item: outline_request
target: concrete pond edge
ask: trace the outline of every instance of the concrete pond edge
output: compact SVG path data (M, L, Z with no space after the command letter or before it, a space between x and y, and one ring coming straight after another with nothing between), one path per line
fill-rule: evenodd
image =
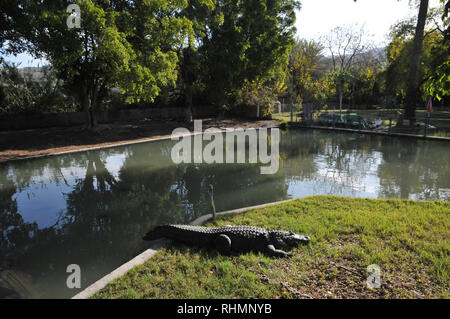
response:
M151 247L124 264L103 277L88 287L71 298L72 299L87 299L104 288L114 280L122 276L135 267L143 264L153 257L158 251L168 246L171 241L165 240L157 240L152 242ZM248 211L256 209L260 209L285 203L291 202L299 198L292 199L253 206L217 213L216 216L235 215L242 214ZM192 225L199 225L204 223L213 219L213 214L207 214L199 217L190 223Z

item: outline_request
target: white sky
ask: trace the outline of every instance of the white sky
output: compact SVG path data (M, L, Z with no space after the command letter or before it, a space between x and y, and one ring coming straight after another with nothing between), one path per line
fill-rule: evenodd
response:
M322 35L326 34L335 27L351 24L365 25L366 30L373 35L373 39L377 45L384 45L391 26L402 19L418 15L418 8L414 6L415 1L411 2L413 6L409 5L410 0L358 0L355 2L352 0L300 0L302 5L301 11L297 14L297 20L296 24L298 37L308 39L317 39ZM440 6L439 0L430 0L429 4L430 8Z
M417 15L418 9L409 5L410 0L358 0L355 2L352 0L301 0L302 8L297 15L297 34L300 38L311 39L317 39L322 35L326 34L335 27L350 24L355 24L364 25L367 31L373 35L373 40L377 46L382 46L386 44L386 38L389 32L390 26L399 21L409 17ZM35 66L46 64L45 61L36 60L26 54L21 54L16 57L12 56L7 58L7 60L15 63L21 63L20 67ZM440 6L439 0L430 0L430 7L436 7Z

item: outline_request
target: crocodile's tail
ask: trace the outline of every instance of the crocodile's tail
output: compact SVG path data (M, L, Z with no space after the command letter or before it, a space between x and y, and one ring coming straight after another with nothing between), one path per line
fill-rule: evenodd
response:
M205 231L205 227L198 227L187 225L163 225L157 227L153 230L149 232L145 235L143 239L149 241L158 239L165 238L186 243L201 245L206 243L210 238L209 232Z
M143 238L143 240L149 241L159 239L165 237L167 237L167 226L158 226L153 230L149 231Z

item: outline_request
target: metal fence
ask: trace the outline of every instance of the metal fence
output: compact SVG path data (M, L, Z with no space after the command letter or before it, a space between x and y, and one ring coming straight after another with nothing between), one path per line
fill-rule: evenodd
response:
M361 117L370 124L370 129L382 131L389 133L400 133L424 136L433 136L446 137L450 138L450 112L445 109L446 108L429 113L422 109L418 109L416 113L416 123L413 125L407 121L403 121L403 110L399 109L385 109L380 108L377 109L344 110L341 115L347 115L351 113L355 113ZM294 110L292 116L292 121L297 122L302 122L306 125L314 125L336 127L340 127L336 123L332 123L320 120L320 116L325 113L335 113L339 117L339 109L334 109L320 110L320 108L313 107L311 111L312 117L305 117L304 107L301 112ZM281 115L285 118L291 120L290 105L287 104L282 110L284 111ZM365 126L360 128L365 130Z

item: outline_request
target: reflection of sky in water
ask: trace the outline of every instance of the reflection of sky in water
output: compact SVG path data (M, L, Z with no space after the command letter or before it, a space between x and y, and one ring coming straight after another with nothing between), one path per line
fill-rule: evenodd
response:
M108 171L114 178L118 179L119 177L119 172L121 167L122 167L127 155L126 153L119 153L114 155L106 157L106 159L105 166Z
M288 193L290 198L304 197L309 196L326 195L330 195L351 197L377 198L379 194L355 190L349 187L346 187L338 183L329 182L325 181L291 181L289 184Z
M322 182L324 191L317 190L320 186L316 185L314 195L333 195L357 197L378 198L380 179L378 173L379 165L383 162L381 153L377 152L371 153L369 158L365 158L363 162L355 158L351 154L347 156L348 164L350 168L349 171L338 169L333 166L330 167L327 161L328 156L316 156L316 164L318 168L316 173L317 179ZM346 190L338 194L335 193L336 187L332 187L339 185Z
M65 211L66 206L66 202L63 195L64 192L70 192L72 188L71 186L67 186L63 184L58 186L54 183L48 183L45 189L40 187L30 187L17 194L15 198L18 204L18 211L21 215L26 223L30 223L37 222L39 228L41 229L55 225L58 217L57 213Z
M66 202L65 195L71 192L76 184L76 180L86 177L86 167L62 167L56 175L57 181L54 181L55 173L48 168L45 168L42 175L33 176L30 182L30 186L15 194L13 198L17 201L18 211L25 223L30 223L37 222L39 229L42 229L54 226L58 221L59 216L65 212L66 208ZM105 168L118 180L120 170L126 158L126 154L119 153L119 154L104 157ZM12 170L9 170L10 175L14 174Z

